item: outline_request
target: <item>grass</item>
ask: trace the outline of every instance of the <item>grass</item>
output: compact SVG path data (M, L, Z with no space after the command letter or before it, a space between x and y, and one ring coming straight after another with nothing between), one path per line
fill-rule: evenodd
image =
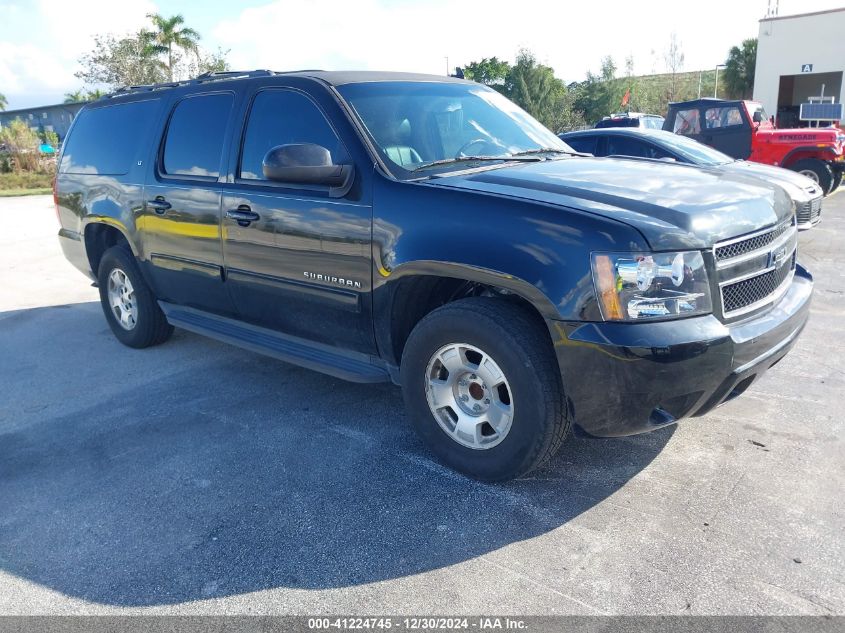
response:
M39 195L52 194L52 187L42 187L40 188L26 188L4 189L0 189L0 198L5 197L20 196Z
M12 194L11 191L25 191L36 190L40 193L51 190L53 174L45 172L21 172L13 173L0 173L0 195L23 195L19 193Z

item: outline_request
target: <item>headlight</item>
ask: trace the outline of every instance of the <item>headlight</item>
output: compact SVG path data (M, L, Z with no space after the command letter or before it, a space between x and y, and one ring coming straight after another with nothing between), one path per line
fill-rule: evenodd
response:
M639 320L682 317L710 313L712 309L709 286L702 256L698 251L690 252L645 254L641 253L593 253L592 258L593 276L603 318L607 320Z

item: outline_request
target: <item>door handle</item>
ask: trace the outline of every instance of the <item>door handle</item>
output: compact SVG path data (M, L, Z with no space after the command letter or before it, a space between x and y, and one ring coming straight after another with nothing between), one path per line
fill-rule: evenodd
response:
M146 204L153 209L155 213L161 215L173 206L162 197L160 196L152 200L148 200Z
M259 214L253 212L248 205L241 205L236 209L231 209L226 212L226 216L231 219L236 220L239 225L246 228L252 222L259 220L260 218Z

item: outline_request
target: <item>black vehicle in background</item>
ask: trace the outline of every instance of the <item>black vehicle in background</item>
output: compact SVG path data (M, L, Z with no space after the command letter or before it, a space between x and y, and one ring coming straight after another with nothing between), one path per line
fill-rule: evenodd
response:
M820 220L824 195L822 188L813 180L792 170L736 159L710 147L686 137L660 130L618 129L588 130L564 133L558 136L576 150L598 156L609 156L669 160L758 178L784 188L792 199L795 206L799 231L814 227Z
M787 353L806 323L813 284L810 274L797 263L795 215L784 190L751 180L667 163L596 158L579 155L521 109L487 86L451 78L396 73L258 71L214 74L175 84L136 87L86 105L74 122L61 155L55 190L62 248L69 261L97 282L106 320L119 341L137 349L165 342L177 326L350 381L401 383L409 420L440 460L472 476L491 481L521 475L552 457L573 425L597 437L645 432L709 410L739 394ZM197 376L197 390L214 386L213 377ZM402 424L401 410L388 423Z
M629 128L652 129L662 129L664 122L664 117L657 115L633 112L627 112L623 113L616 113L604 118L596 123L595 128L599 129L606 128Z

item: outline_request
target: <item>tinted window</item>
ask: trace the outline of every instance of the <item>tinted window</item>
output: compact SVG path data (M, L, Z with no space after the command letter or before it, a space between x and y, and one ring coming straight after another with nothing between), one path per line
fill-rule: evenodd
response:
M699 110L696 108L685 110L677 110L673 125L673 132L677 134L687 135L696 134L700 134L701 130L699 116Z
M342 164L350 162L348 156L337 136L322 113L310 99L301 93L288 90L271 90L258 93L253 102L244 138L240 170L240 178L263 180L262 161L268 150L279 145L298 143L311 143L319 145L329 150L334 164Z
M163 157L163 172L172 175L205 176L218 177L220 168L221 158L227 123L234 98L229 94L214 94L186 98L178 103L171 118L168 128Z
M79 114L70 136L65 142L60 171L64 173L80 173L114 175L127 174L138 153L147 149L144 142L149 136L159 105L159 100L147 100L143 101L84 110Z
M597 138L594 136L580 136L578 137L572 137L563 139L565 143L577 151L585 153L595 154Z
M607 155L613 155L628 156L648 158L663 158L669 155L665 152L660 150L651 144L641 140L628 137L614 136L608 136L607 141Z
M737 106L729 106L727 107L722 107L708 108L705 112L705 127L708 129L721 128L733 126L739 126L743 124L743 119L740 111Z

